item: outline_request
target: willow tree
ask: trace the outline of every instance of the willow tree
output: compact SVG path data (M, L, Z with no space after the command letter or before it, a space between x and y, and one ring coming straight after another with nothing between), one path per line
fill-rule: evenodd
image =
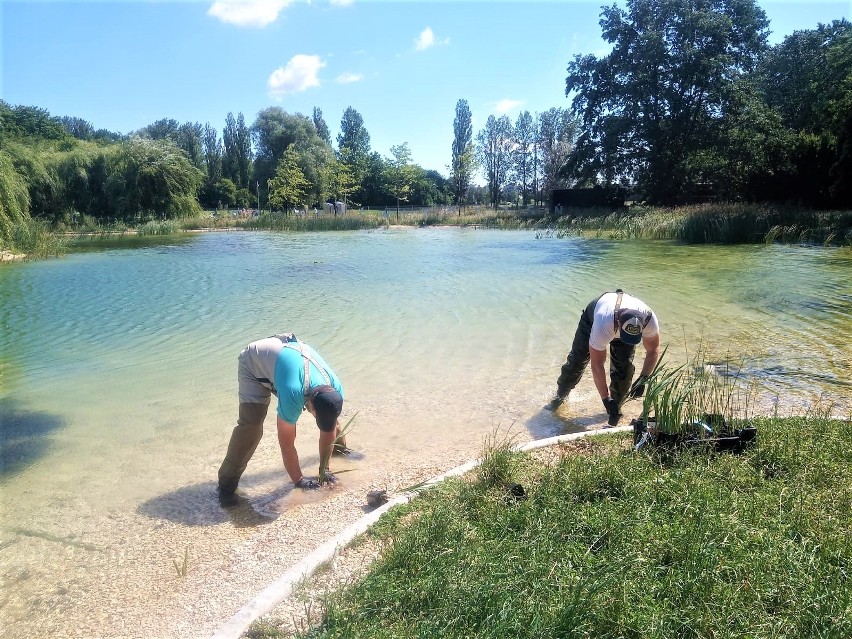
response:
M201 209L195 196L203 181L203 174L191 164L184 153L173 142L166 140L152 140L136 137L121 146L121 151L112 156L105 187L110 208L118 217L129 220L141 220L154 217L168 219L199 214Z
M22 224L29 218L29 197L26 183L21 175L15 169L11 158L4 150L0 150L0 238L4 243L9 240L15 226Z

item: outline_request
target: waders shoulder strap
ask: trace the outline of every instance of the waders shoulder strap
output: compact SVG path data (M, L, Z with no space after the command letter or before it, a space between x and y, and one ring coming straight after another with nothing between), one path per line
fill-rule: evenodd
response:
M617 331L619 327L619 316L623 293L622 289L617 289L616 292L617 296L615 306L613 318L613 328Z
M619 316L622 299L624 292L620 289L616 290L617 297L615 305L613 321L613 327L617 332L619 328ZM648 323L650 322L651 316L650 312L644 313L643 328L647 327Z
M304 347L302 342L296 340L294 341L283 342L283 347L298 351L302 355L304 367L304 395L307 397L310 393L310 364L313 363L323 376L325 378L326 384L331 385L331 381L330 377L322 366L317 361Z

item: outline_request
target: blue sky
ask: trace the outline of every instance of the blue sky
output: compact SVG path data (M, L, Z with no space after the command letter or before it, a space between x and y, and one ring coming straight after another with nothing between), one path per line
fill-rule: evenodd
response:
M513 121L521 109L536 112L569 105L564 93L565 67L575 54L606 54L598 22L603 0L500 1L278 0L228 2L176 1L0 1L0 97L10 103L42 107L54 115L83 117L97 127L127 134L161 118L212 124L221 134L227 112L242 113L250 126L259 110L273 105L309 116L315 106L320 108L336 142L342 112L350 105L361 114L371 138L371 148L388 157L392 145L408 142L415 163L446 175L451 153L455 104L460 97L468 100L474 119L474 136L491 114L507 114ZM852 16L852 3L845 1L764 0L760 2L769 19L774 43L796 30Z

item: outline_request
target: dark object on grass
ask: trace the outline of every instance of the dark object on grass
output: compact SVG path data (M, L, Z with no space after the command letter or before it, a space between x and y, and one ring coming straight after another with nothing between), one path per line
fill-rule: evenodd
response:
M507 503L519 501L525 499L526 495L524 487L520 484L516 483L512 483L507 485L506 499Z
M632 419L634 450L637 451L648 446L665 447L686 447L703 446L719 452L741 453L756 438L757 432L756 427L749 425L742 428L731 428L720 414L705 414L702 419L691 424L684 424L679 432L665 432L658 429L656 420L652 415L645 419Z
M386 490L372 490L367 493L367 504L372 508L377 508L383 505L388 502L389 498Z

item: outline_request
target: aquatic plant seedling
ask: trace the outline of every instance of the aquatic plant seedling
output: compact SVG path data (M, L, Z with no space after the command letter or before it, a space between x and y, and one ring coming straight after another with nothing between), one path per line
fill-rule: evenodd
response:
M356 412L349 419L343 427L339 430L338 434L328 452L324 452L319 467L319 483L322 485L329 483L329 466L330 458L334 449L341 441L345 441L345 437L351 430L355 419L358 413ZM352 469L337 471L337 473L348 472Z
M188 546L185 550L182 564L178 564L177 560L172 560L177 573L178 577L185 578L188 572Z
M650 421L655 422L657 431L668 434L676 434L692 430L694 425L705 423L712 431L719 424L733 425L737 423L747 423L755 396L756 386L741 379L741 367L732 366L728 361L710 368L705 363L703 355L700 351L693 359L690 367L684 364L671 369L664 364L662 355L654 370L648 378L640 421L647 427ZM720 369L724 369L725 373L717 374Z

